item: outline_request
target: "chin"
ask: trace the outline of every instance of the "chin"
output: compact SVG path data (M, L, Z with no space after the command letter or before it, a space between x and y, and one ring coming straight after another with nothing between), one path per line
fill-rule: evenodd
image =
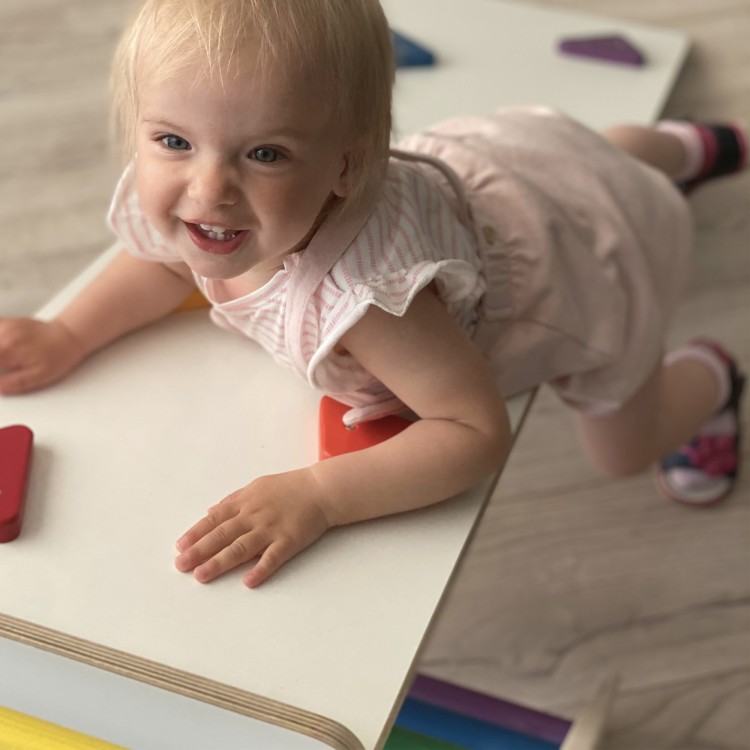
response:
M246 269L235 270L227 269L220 269L208 267L200 267L191 266L191 270L203 277L215 281L226 281L237 278L243 274Z
M242 262L240 258L235 258L223 256L211 256L201 252L200 256L191 253L184 256L183 260L193 272L205 278L218 281L232 279L238 277L250 269L246 262Z

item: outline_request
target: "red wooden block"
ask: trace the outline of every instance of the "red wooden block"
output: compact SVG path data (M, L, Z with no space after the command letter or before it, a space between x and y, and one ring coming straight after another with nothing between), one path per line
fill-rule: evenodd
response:
M351 408L327 396L321 399L319 411L319 458L322 460L333 456L364 449L388 439L399 433L411 424L411 420L395 415L387 416L380 419L360 423L351 429L346 428L342 421L343 415Z
M20 535L32 452L33 434L29 428L21 425L15 425L0 429L0 542L8 542Z

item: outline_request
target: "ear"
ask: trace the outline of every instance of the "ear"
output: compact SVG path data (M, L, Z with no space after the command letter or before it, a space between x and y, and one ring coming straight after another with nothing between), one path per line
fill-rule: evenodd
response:
M337 197L344 198L347 196L350 191L350 180L351 176L350 171L350 159L349 154L344 154L341 161L341 165L339 173L333 187L333 192Z

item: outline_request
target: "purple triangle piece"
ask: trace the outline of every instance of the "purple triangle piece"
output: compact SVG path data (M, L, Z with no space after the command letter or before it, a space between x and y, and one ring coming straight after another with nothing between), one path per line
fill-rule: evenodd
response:
M559 51L565 54L596 59L625 65L642 66L645 62L645 57L631 42L621 35L610 35L606 36L599 36L568 38L562 39L558 46Z

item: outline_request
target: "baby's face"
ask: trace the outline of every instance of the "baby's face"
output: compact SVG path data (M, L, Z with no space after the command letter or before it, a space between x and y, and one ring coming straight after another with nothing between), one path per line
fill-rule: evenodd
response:
M139 114L136 129L136 180L142 210L166 240L195 272L211 279L225 279L271 273L283 265L283 257L305 245L326 202L334 195L344 197L346 161L343 140L327 106L308 88L291 85L282 74L254 75L251 69L221 82L208 80L190 68L162 83L139 82Z

